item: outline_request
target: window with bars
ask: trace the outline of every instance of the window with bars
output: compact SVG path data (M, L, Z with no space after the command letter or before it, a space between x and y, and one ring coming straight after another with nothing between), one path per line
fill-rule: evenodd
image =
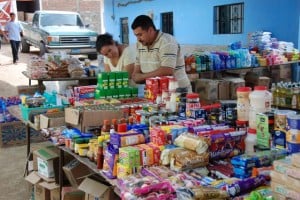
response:
M235 4L232 4L219 6L215 6L214 9L214 34L238 34L243 32L244 11L244 3L239 3Z
M129 32L128 21L128 17L124 17L126 18L121 18L120 20L121 28L120 26L121 30L120 32L121 34L121 43L124 44L129 44Z
M161 13L161 31L165 33L169 33L169 34L173 35L173 12L168 12L164 13Z

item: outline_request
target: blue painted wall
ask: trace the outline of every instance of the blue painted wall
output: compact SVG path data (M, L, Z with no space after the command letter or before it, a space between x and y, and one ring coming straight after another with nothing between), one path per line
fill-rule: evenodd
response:
M300 42L300 0L210 0L151 0L153 1L145 0L140 2L137 0L104 0L104 22L105 32L109 32L113 34L116 40L119 40L120 32L120 18L128 16L129 30L130 35L129 40L130 44L137 41L130 27L132 22L137 15L153 13L155 26L160 29L160 14L164 12L173 12L174 28L174 35L180 44L219 45L226 45L235 41L242 41L243 45L247 45L247 36L249 32L260 30L273 32L272 36L277 38L282 41L293 42L298 49ZM213 7L216 6L235 3L239 3L244 1L244 30L242 34L229 34L217 35L213 34ZM127 3L127 6L119 6Z

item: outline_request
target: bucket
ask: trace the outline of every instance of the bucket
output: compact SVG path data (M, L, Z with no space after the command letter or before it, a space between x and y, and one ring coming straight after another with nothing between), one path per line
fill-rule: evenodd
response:
M287 118L288 129L295 129L300 130L300 115L292 114L294 115L288 115Z
M289 129L291 130L287 131L286 137L287 147L290 153L295 153L300 152L300 130L296 129Z
M279 129L286 130L288 126L287 127L288 123L287 125L287 120L289 116L296 115L296 111L290 110L275 110L274 115L274 129L278 130Z

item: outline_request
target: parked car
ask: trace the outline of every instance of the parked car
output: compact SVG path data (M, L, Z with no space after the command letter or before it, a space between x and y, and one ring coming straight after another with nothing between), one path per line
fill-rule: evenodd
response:
M31 45L40 49L40 56L44 55L47 52L60 51L64 51L69 54L75 55L82 54L87 54L89 59L97 59L97 53L95 47L97 35L97 32L89 29L87 24L85 26L78 12L74 12L64 11L42 11L36 11L33 16L32 22L21 22L23 28L22 47L21 51L24 53L28 53Z

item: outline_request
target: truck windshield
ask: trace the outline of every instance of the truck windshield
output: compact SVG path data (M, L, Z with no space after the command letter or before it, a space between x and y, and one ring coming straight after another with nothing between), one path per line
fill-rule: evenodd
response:
M50 13L52 14L42 14L40 18L40 25L43 26L83 26L83 24L79 16L74 14L56 14Z

